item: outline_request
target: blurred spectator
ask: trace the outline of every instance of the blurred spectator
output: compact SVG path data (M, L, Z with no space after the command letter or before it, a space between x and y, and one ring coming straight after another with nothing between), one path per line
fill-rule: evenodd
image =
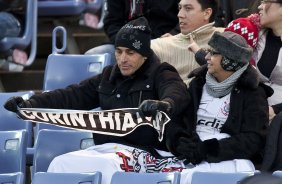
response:
M199 66L194 57L194 53L188 51L189 46L192 42L192 39L198 43L200 47L208 47L208 41L211 37L215 31L223 31L223 28L214 28L214 21L215 15L217 8L217 4L216 0L181 0L179 4L179 9L178 16L181 33L174 36L156 39L152 41L151 47L162 62L167 62L175 67L184 81L188 82L187 74Z
M18 12L22 11L23 6L24 8L25 0L0 0L0 40L6 37L16 37L20 36L23 31L22 20L20 19L24 16ZM13 71L21 71L23 70L23 66L17 64L21 64L27 61L27 55L24 51L17 49L13 49L15 50L4 51L6 52L0 54L0 69L4 70Z
M260 16L260 23L263 29L260 33L258 44L254 53L254 59L256 63L258 70L263 81L274 89L274 93L268 100L270 106L269 110L270 122L276 114L282 111L282 15L282 0L263 0L260 6L258 7Z
M104 28L106 35L110 38L110 43L96 47L86 52L88 54L111 53L111 58L112 64L115 64L116 62L114 54L114 46L113 44L117 33L121 27L131 20L135 19L142 16L146 17L152 30L152 39L160 37L166 33L175 34L179 32L178 21L177 17L178 7L178 1L174 0L166 0L166 3L161 0L106 0L106 15L104 21Z
M258 12L257 6L258 8L260 1L261 0L220 0L219 3L220 4L219 11L218 13L221 17L223 21L219 23L218 23L217 27L218 26L224 27L228 25L228 23L235 19L242 17L246 17L254 13Z

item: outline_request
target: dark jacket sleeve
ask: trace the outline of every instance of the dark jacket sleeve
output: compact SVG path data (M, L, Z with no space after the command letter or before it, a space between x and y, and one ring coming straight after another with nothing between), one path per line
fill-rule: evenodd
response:
M107 12L104 21L104 30L106 34L109 38L112 43L116 42L115 41L115 37L120 28L127 23L127 19L125 14L126 10L125 11L126 7L123 0L107 0Z
M272 105L273 111L274 109L275 114L279 114L282 110L282 103L278 103L280 104Z
M231 118L230 129L228 133L232 136L219 140L215 145L209 144L210 147L214 148L213 154L208 154L207 161L210 162L218 162L226 160L237 159L250 159L257 153L262 150L265 140L265 136L266 126L268 122L268 108L267 97L264 90L260 87L256 90L248 90L247 95L240 97L245 99L244 100L241 107L242 110L237 113L229 115L228 119ZM231 126L234 131L232 134ZM234 101L230 103L236 103L234 99ZM230 113L232 113L232 109L230 109ZM237 130L238 133L236 133L236 128ZM225 128L228 129L228 127Z
M177 115L181 114L188 104L190 100L190 96L189 96L186 84L183 81L174 67L167 63L162 63L160 69L155 73L157 73L156 80L156 85L158 93L160 100L164 100L169 102L172 106L172 115Z
M53 91L45 92L41 93L43 94L37 94L32 96L29 100L30 101L33 108L42 108L65 109L88 110L90 110L99 107L99 96L97 90L96 90L98 86L100 81L101 75L99 75L92 78L85 80L78 84L71 85L63 89L58 89Z

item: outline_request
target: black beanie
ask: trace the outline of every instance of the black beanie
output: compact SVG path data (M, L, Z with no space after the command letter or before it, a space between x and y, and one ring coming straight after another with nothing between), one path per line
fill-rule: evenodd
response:
M215 32L211 38L208 43L211 47L220 53L223 57L221 65L222 65L223 69L230 71L235 71L239 69L245 65L248 64L253 52L253 50L242 36L236 33L229 31L224 31L226 32L218 33L220 32Z
M115 47L125 47L134 50L143 56L148 57L150 57L149 56L151 52L150 46L151 38L151 30L148 24L148 22L146 18L142 17L136 19L129 22L120 29L116 36L115 43Z

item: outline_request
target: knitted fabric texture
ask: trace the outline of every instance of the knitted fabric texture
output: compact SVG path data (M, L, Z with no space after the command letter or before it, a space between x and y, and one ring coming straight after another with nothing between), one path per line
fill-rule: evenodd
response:
M125 47L134 50L143 56L149 57L151 53L150 45L151 37L151 30L148 24L148 22L145 17L140 17L140 18L133 20L129 22L120 29L116 36L115 45L115 47Z

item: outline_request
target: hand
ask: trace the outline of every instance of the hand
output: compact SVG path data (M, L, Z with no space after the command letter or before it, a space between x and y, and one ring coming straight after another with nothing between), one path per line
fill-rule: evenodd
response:
M170 103L165 101L151 100L144 100L138 108L142 111L145 116L154 116L157 112L157 110L162 111L166 113L171 113L171 108L172 108Z
M8 99L4 105L4 108L8 110L8 111L17 112L18 112L18 108L30 108L32 107L30 102L29 101L25 101L22 97L18 96L14 97L12 97Z
M189 39L190 37L190 44L188 46L188 50L194 53L195 54L199 49L200 51L200 48L198 44L194 41L193 36L191 33Z
M270 106L269 107L269 122L270 124L272 120L276 115L273 108Z
M177 151L181 156L177 157L180 159L186 159L186 161L193 164L194 165L198 164L204 160L205 160L207 154L207 150L205 144L202 142L197 134L198 133L192 133L194 134L190 137L182 137L179 139L179 143L176 149Z

